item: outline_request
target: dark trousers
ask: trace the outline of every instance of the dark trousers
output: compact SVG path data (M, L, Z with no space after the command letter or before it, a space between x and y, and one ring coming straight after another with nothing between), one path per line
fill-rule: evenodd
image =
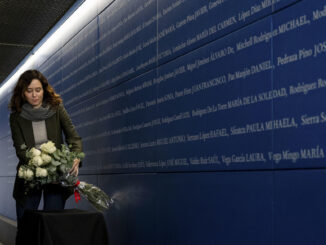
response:
M37 210L41 200L42 194L43 192L43 210L46 211L63 210L65 205L65 200L62 193L62 189L57 185L44 185L41 190L36 190L27 196L26 200L23 204L16 202L17 225L17 231L16 244L23 244L19 242L19 235L22 228L21 221L25 210Z

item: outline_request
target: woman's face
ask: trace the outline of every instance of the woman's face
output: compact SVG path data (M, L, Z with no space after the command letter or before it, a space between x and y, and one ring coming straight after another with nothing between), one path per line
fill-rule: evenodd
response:
M39 108L42 104L43 100L43 95L44 93L43 88L41 82L37 79L33 79L27 88L24 93L26 101L30 104L35 108Z

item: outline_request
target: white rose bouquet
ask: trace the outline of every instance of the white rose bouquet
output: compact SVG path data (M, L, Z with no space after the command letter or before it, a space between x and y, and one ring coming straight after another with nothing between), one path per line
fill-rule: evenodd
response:
M79 181L76 176L69 174L75 158L83 159L86 156L82 153L71 152L67 145L62 145L61 149L57 149L54 143L49 141L40 146L40 150L35 148L34 147L26 151L26 156L29 160L27 164L20 166L18 173L18 177L24 179L27 187L26 192L30 189L35 188L39 188L45 184L60 184L63 186L74 189L76 202L80 201L80 193L98 210L103 211L109 208L113 201L109 196L99 188L89 183ZM27 149L24 144L21 149Z

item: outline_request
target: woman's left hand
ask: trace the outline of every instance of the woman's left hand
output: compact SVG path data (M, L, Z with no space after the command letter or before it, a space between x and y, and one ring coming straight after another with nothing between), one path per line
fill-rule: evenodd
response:
M70 171L70 174L77 176L78 176L79 170L80 159L76 158L75 160L74 158L74 162L72 167Z

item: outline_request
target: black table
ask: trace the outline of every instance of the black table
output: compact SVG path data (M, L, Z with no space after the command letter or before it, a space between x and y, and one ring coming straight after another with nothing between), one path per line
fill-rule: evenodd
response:
M108 239L105 221L102 213L75 209L69 209L71 210L55 211L35 211L29 210L25 211L22 220L21 232L18 239L18 245L28 244L39 245L69 245L73 244L84 245L108 245Z

